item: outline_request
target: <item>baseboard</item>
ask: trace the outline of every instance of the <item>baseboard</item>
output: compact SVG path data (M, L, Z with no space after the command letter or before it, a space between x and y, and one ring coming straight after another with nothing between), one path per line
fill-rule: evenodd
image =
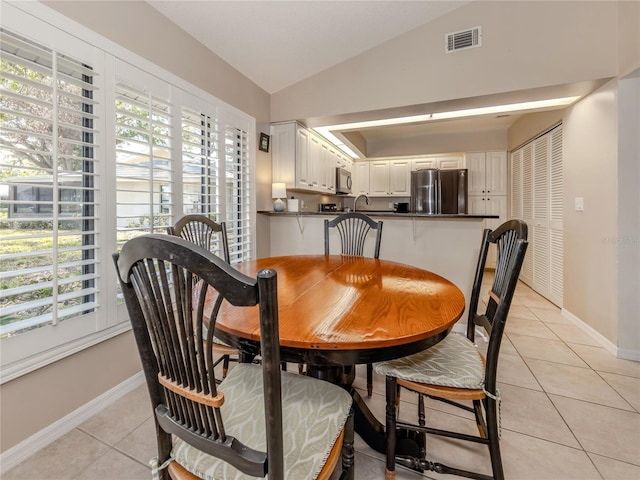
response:
M605 337L575 315L563 308L561 311L561 315L569 319L579 328L591 337L610 353L616 357L621 358L618 346Z
M141 371L60 419L0 454L0 476L16 466L37 452L55 441L107 407L112 403L146 382L142 371Z
M618 351L618 358L640 362L640 351L635 350L623 349L619 348Z

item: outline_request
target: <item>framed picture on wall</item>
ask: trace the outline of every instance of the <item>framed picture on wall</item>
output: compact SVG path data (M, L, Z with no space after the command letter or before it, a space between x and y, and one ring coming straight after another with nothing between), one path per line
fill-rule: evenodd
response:
M265 152L269 152L269 150L270 136L264 133L260 133L259 151L260 150Z

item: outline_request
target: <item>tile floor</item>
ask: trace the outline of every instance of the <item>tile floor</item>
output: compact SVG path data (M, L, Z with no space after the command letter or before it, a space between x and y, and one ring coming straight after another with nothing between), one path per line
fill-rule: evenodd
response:
M516 291L501 353L498 378L502 397L502 453L506 478L510 480L540 479L551 480L640 480L640 363L617 359L561 315L558 309L521 283ZM145 387L140 387L4 475L3 480L29 479L56 480L146 480L150 478L148 461L155 453L154 430ZM430 459L491 472L485 446L457 446L456 441L434 438L429 441ZM369 449L356 435L356 479L384 479L383 456ZM437 427L456 427L475 432L475 422L444 404L429 403L428 422ZM375 378L374 395L366 401L378 418L384 419L384 379ZM442 479L455 478L430 472L423 475L398 467L397 480L425 478ZM414 415L416 398L404 392L400 417ZM366 369L360 367L356 385L365 399L363 374Z

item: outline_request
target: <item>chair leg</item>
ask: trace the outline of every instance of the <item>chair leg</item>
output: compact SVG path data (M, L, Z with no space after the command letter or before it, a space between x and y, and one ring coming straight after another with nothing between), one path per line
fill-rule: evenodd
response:
M395 465L396 435L396 406L397 384L396 378L388 376L386 378L386 460L385 479L390 480L395 479Z
M229 369L229 365L230 359L229 355L224 355L223 358L223 362L222 377L223 379L226 378Z
M298 366L299 374L303 374L304 372L304 364L298 364Z
M487 434L489 441L489 448L494 480L504 480L504 476L499 441L497 402L494 399L487 397L484 402L486 413Z
M355 461L354 438L354 411L352 406L344 430L344 436L342 450L342 474L340 477L341 480L354 480L355 476Z
M372 397L373 385L373 367L371 363L367 363L367 391L368 397Z
M473 400L473 406L477 427L479 432L479 436L483 438L488 438L486 424L483 416L482 409L481 400Z
M426 426L425 403L424 399L424 395L418 393L418 414L419 424L422 428ZM422 432L420 434L421 438L420 453L420 458L425 460L426 456L426 442L427 440L426 433Z

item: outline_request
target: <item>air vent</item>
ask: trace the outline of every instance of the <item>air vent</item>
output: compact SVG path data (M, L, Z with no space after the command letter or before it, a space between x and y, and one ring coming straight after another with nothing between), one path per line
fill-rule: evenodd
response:
M481 46L481 27L474 27L474 28L446 34L446 53L454 52L459 50L473 48Z

